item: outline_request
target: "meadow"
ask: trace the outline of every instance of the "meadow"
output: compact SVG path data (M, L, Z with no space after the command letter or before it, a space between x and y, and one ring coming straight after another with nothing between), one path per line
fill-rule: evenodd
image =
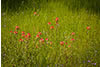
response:
M57 1L50 0L52 1L44 2L40 3L41 0L37 0L40 1L35 3L36 4L40 4L33 7L28 7L24 5L21 6L24 8L17 7L11 8L11 11L10 8L6 6L6 8L2 8L1 23L1 66L4 67L100 67L100 21L99 6L97 9L90 6L88 2L89 0L83 0L83 2L81 3L80 4L80 0L77 0L75 3L74 0L68 0L68 2L62 1ZM32 0L30 0L29 0L30 4ZM95 4L95 2L91 2L94 4ZM93 7L97 7L97 4L96 6ZM82 3L84 2L84 5ZM30 6L32 6L31 3ZM15 9L19 8L18 9L18 10ZM42 0L44 1L46 0Z

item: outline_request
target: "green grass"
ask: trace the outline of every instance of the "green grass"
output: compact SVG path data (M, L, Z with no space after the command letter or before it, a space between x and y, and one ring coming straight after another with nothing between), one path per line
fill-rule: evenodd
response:
M1 40L2 47L1 45L2 50L1 57L2 55L1 61L2 59L2 67L44 67L48 67L46 66L53 67L57 67L55 66L62 67L60 66L67 67L99 67L100 65L100 47L100 34L100 17L96 14L91 12L91 11L87 10L84 8L77 10L72 10L65 6L63 2L62 3L58 2L57 3L53 2L48 3L48 6L43 5L42 8L37 10L37 12L39 15L40 16L36 15L33 14L35 10L36 9L30 10L32 9L16 12L18 11L11 13L13 12L5 12L5 14L6 15L2 16L1 30L2 28L1 35L2 42ZM38 32L40 32L42 33L41 38L46 39L44 38L48 38L49 40L48 42L52 41L52 42L51 46L46 40L43 44L39 43L39 38L37 39L35 38ZM26 33L24 34L30 33L31 35L30 39L28 41L24 40L24 42L19 42L19 39L25 39L21 37L21 32L23 31ZM17 35L9 32L11 31L15 31L15 27L17 26L21 27L20 28ZM58 23L60 24L57 26L54 24L56 23L55 20L57 16L59 19ZM51 22L51 26L55 26L53 30L50 30L50 25L49 27L48 22ZM60 45L61 40L62 41L64 41L64 45ZM85 29L87 28L85 27L90 26L90 30ZM72 37L71 33L74 32L76 33ZM74 40L76 41L71 41L72 38L76 39ZM69 43L66 46L65 42ZM89 64L88 60L92 61ZM96 65L94 65L91 63L96 63ZM71 45L71 47L68 47L68 45ZM38 46L38 48L35 47Z

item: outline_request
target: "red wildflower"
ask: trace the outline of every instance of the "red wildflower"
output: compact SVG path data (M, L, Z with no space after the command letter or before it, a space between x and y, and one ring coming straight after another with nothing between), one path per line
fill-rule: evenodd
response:
M54 26L51 26L50 29L54 29Z
M22 34L25 34L24 30L23 32L22 30Z
M31 36L29 32L28 34L24 36L26 39L26 40L30 38Z
M75 35L75 33L73 31L71 35Z
M12 33L12 31L9 32Z
M39 32L38 31L38 35L41 35L43 33Z
M26 34L22 34L22 37L26 36L24 35Z
M59 18L57 16L55 21L58 22Z
M65 44L67 45L69 43L66 42Z
M51 25L51 22L48 22L48 25Z
M28 38L28 35L25 35L25 38Z
M34 15L38 14L36 13L38 12L34 12Z
M39 38L41 36L37 35L36 34L36 38Z
M50 45L52 45L52 42L50 42Z
M16 26L15 30L18 30L19 28L19 26Z
M21 42L24 40L22 39L18 40Z
M14 34L18 34L18 32L16 31L14 31Z
M48 41L48 38L44 39L47 41Z
M42 38L39 40L43 41L45 39Z
M60 45L63 45L65 43L62 41L61 40Z
M71 47L71 45L68 45L68 47Z
M30 33L27 33L27 36L30 37L31 37Z
M90 26L89 26L85 29L90 30Z
M72 38L71 40L73 41L76 40Z
M41 37L40 42L44 42L44 39L42 38Z

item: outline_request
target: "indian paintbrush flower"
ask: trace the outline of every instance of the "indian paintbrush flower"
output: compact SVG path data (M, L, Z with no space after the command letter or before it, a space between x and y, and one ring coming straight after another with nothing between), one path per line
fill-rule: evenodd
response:
M90 30L90 26L87 26L86 29L89 30Z
M54 29L54 26L51 26L50 29Z
M59 19L57 16L55 20L57 23Z
M19 26L16 26L15 30L18 30L19 28Z
M51 22L48 22L48 25L51 25Z
M62 41L61 40L60 45L64 45L64 42Z
M18 34L18 32L16 31L14 31L14 34Z

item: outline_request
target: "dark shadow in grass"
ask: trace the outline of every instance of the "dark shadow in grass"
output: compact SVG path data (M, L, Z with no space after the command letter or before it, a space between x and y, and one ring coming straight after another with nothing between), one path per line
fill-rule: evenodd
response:
M40 5L41 1L39 0L2 0L1 3L2 12L9 11L13 12L22 10L26 9L24 10L31 8L36 8L36 9L40 8Z
M59 2L62 4L64 4L61 2L64 2L65 7L66 6L70 8L68 9L74 10L78 10L82 8L86 8L86 10L99 14L100 12L100 0L3 0L1 1L2 5L1 3L2 11L14 11L18 10L16 11L20 10L27 9L31 8L32 10L34 8L36 12L36 9L41 9L42 6L47 6L50 1L51 3L51 1L56 3Z
M81 8L85 8L85 9L94 13L99 14L100 12L100 0L65 0L65 5L69 7L69 9L76 10L80 10Z

